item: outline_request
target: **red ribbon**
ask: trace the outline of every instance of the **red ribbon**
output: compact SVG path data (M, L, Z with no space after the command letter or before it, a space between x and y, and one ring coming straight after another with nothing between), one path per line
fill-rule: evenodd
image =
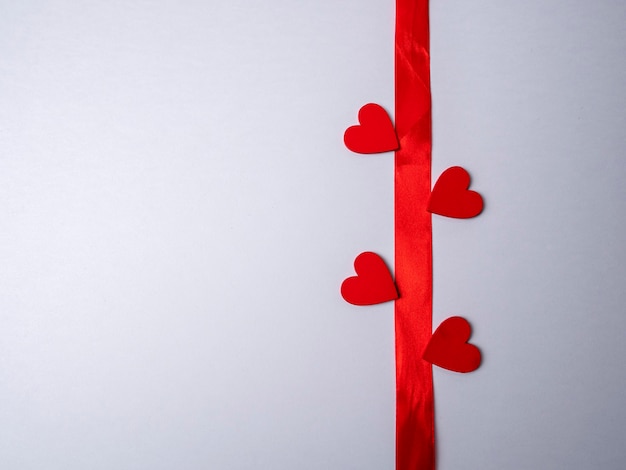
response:
M396 0L395 77L395 118L400 147L395 153L395 275L400 298L395 302L396 378L396 470L435 470L434 396L431 364L422 359L422 354L432 334L432 234L431 215L426 209L431 188L431 170L432 128L430 82L429 23L428 0Z

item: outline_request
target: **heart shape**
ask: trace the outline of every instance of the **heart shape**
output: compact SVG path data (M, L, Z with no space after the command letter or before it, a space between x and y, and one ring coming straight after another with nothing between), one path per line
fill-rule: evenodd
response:
M354 152L364 154L380 153L398 149L399 144L395 130L390 118L386 111L378 104L370 103L362 106L358 113L358 117L359 125L352 126L347 129L344 134L344 142L347 148Z
M392 276L383 259L375 253L371 252L363 252L357 256L354 262L354 268L357 275L348 278L344 280L341 286L341 295L348 302L355 305L369 305L381 303L397 299L398 293Z
M481 360L481 354L479 349L475 346L468 343L471 333L471 327L467 320L461 317L455 316L447 319L439 326L433 334L423 354L423 358L427 361L440 367L457 372L466 373L476 370L480 366Z
M469 190L470 182L470 177L467 171L463 167L456 166L447 169L440 176L435 184L430 196L429 203L427 209L430 212L449 217L458 218L469 218L474 217L481 213L483 208L483 200L481 195L474 191Z

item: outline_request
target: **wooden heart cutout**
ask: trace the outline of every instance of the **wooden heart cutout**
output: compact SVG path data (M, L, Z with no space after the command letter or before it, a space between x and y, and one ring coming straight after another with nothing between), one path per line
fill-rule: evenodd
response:
M447 319L439 326L433 334L423 354L423 358L427 361L438 366L452 371L464 373L470 372L475 370L480 366L481 360L481 354L479 349L475 346L468 343L471 333L471 327L467 320L461 317L455 316Z
M363 252L357 256L354 262L354 268L357 275L348 278L344 280L341 286L341 295L349 303L362 306L376 304L398 299L398 293L392 276L383 259L375 253L371 252Z
M427 209L430 212L449 217L456 218L469 218L474 217L481 213L483 208L483 201L482 196L478 193L468 189L470 185L470 177L467 171L463 167L456 166L447 169L440 175L431 193Z
M399 147L397 136L392 122L386 111L379 104L369 103L360 108L358 115L359 125L352 126L347 129L344 134L344 142L347 148L354 152L364 154L380 153L395 150Z

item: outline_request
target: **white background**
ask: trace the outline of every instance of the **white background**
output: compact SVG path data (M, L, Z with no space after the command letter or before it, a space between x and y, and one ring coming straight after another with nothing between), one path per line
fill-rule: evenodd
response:
M338 288L358 252L371 250L393 260L393 155L359 156L346 151L341 138L363 104L374 101L393 111L393 51L394 5L392 0L2 1L0 5L0 469L377 470L394 468L394 404L393 304L357 308L342 301ZM435 369L439 470L620 469L626 467L626 360L626 252L624 245L626 202L626 3L621 0L433 0L431 5L434 177L451 165L466 166L487 204L482 216L467 221L434 217L434 323L454 314L468 317L484 357L482 368L467 376Z

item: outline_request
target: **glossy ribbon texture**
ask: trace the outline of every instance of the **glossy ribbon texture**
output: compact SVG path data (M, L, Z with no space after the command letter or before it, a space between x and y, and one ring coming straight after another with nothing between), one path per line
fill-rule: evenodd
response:
M395 73L395 121L400 147L395 153L395 267L396 283L400 297L395 303L396 399L396 470L435 470L434 402L432 365L421 357L432 335L432 232L431 213L426 210L430 195L431 181L432 120L431 113L429 23L429 0L396 0Z

